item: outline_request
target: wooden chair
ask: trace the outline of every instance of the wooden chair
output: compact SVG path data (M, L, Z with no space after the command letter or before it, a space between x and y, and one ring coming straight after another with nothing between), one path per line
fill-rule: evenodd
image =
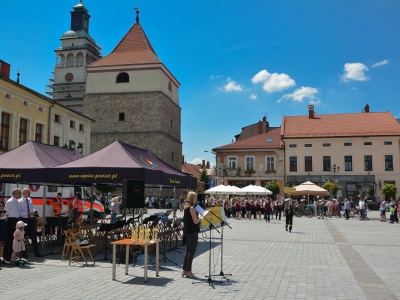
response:
M94 247L94 245L80 245L77 239L77 234L71 231L70 230L69 240L71 244L71 252L69 261L69 265L70 265L72 260L76 258L76 262L78 262L80 258L82 258L88 267L88 263L85 256L82 250L86 250L95 265L95 261L90 250L90 248ZM74 254L77 255L73 257Z
M65 255L71 254L69 253L72 252L72 243L70 238L72 233L79 234L80 237L81 235L75 227L74 229L70 229L64 230L64 234L65 238L64 241L64 245L62 253L61 260L65 259L64 258L64 254Z

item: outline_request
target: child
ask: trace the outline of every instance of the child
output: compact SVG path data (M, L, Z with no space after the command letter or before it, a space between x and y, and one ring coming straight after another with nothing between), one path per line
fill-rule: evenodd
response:
M22 221L18 221L16 225L16 230L13 235L14 237L13 246L12 244L13 252L11 256L11 262L15 262L15 258L18 251L19 254L21 251L25 251L24 234L25 236L24 226L27 226L27 224Z
M389 205L390 207L390 223L394 224L392 223L394 223L394 207L393 205Z

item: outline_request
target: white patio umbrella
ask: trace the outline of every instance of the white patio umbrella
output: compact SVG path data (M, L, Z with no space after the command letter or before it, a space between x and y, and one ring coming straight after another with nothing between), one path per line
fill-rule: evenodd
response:
M329 193L328 191L309 181L308 181L294 187L296 190L297 191L289 194L294 195L307 195L308 199L308 203L309 201L309 196L312 195L329 195Z
M205 191L204 194L229 194L234 193L232 187L230 186L224 185L222 184L212 188Z
M240 189L242 190L236 194L253 194L260 195L264 194L268 195L272 195L273 193L267 189L264 188L260 186L254 185L249 185Z

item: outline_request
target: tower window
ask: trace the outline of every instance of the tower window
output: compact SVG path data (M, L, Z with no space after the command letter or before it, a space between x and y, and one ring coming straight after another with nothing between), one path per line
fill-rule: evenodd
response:
M121 73L117 76L117 78L116 82L119 83L129 82L129 75L125 72Z
M124 121L125 119L125 113L119 113L119 121Z
M173 126L173 120L171 118L170 124L172 128Z
M168 88L172 93L172 84L170 80L168 84Z

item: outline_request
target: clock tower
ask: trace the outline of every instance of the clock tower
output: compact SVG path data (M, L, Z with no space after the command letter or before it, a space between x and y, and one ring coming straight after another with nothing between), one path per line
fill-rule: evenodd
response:
M54 78L50 79L47 93L56 101L72 108L82 113L83 98L85 93L87 76L86 65L98 60L101 56L101 49L96 43L89 33L89 22L90 16L87 9L80 0L78 4L74 6L71 12L71 21L70 30L66 31L61 37L61 46L55 50L56 56L56 62L53 74Z

